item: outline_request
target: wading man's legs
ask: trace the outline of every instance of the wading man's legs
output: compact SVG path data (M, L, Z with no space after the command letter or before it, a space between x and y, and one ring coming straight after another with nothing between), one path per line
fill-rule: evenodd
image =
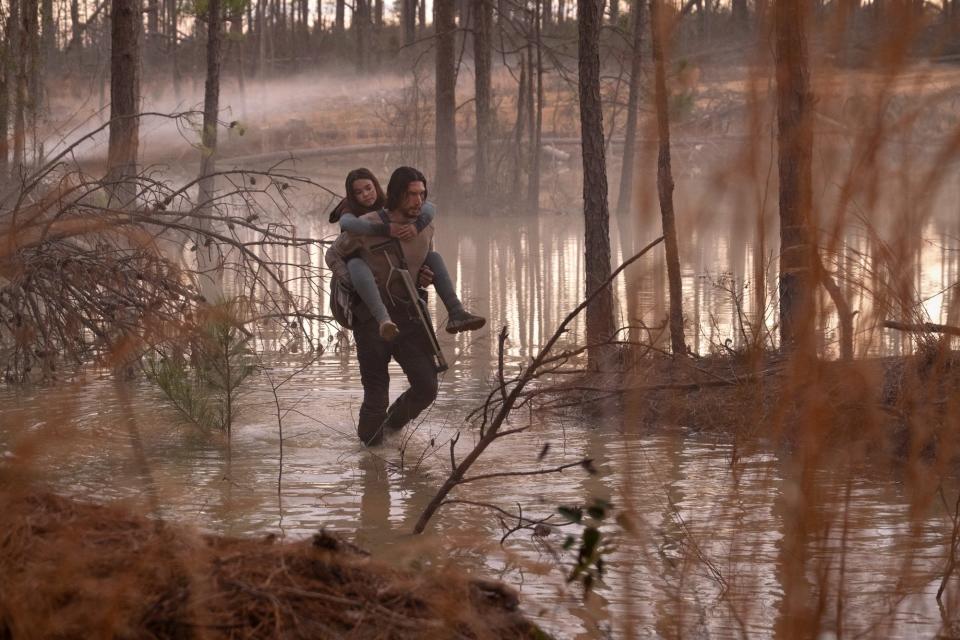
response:
M404 323L401 329L401 338L393 344L393 356L406 374L410 387L394 401L387 413L386 426L391 429L399 429L415 418L435 400L438 390L437 374L433 362L431 350L422 326Z
M353 331L356 344L357 358L360 370L363 389L363 400L359 412L357 432L360 438L366 445L371 446L379 443L383 439L382 427L389 402L389 379L388 366L391 355L391 344L380 337L376 320L371 318L356 326Z
M368 446L379 444L383 437L385 428L399 429L415 418L435 400L438 389L437 373L434 367L429 341L422 327L417 323L406 318L400 321L401 332L397 341L389 342L380 337L376 320L371 318L357 325L354 330L358 361L364 393L358 419L358 437ZM397 361L406 375L410 386L389 408L389 377L388 366L391 356Z

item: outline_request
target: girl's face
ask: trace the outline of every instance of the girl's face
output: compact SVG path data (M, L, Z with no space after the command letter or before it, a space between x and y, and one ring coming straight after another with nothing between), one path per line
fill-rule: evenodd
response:
M357 202L366 207L370 207L374 205L377 199L377 193L373 181L369 179L360 178L352 182L352 189L353 195Z

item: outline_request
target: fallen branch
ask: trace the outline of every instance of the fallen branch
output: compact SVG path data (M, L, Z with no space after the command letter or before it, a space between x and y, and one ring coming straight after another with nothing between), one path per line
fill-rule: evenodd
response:
M883 321L881 324L883 327L901 331L919 333L938 333L957 336L960 336L960 327L931 323L927 322L921 323L905 323L894 321Z
M451 473L421 514L414 528L414 534L422 533L431 518L453 489L464 482L466 472L491 443L499 438L499 429L508 418L515 404L520 398L525 386L537 377L537 372L549 356L551 350L566 331L571 322L625 269L663 241L662 236L647 245L638 253L623 263L592 293L566 316L531 363L527 365L516 379L487 428L483 431L480 439L470 452ZM504 357L504 340L500 341L498 352L498 369ZM485 409L484 418L485 424L487 413ZM492 394L488 398L488 405L492 398Z
M523 476L546 475L546 474L559 473L567 469L579 466L584 467L593 461L585 459L576 462L570 463L547 469L530 470L506 472L498 472L463 478L460 482L460 484L497 478Z

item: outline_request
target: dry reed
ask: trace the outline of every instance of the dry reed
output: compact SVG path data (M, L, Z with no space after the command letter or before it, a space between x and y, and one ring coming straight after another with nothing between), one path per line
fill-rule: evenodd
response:
M132 513L122 507L89 504L37 491L18 491L4 481L0 504L4 516L0 540L0 638L86 637L175 638L533 638L546 636L518 612L518 597L502 584L470 579L459 572L432 569L416 575L372 561L363 552L325 531L300 542L281 543L272 536L258 540L203 535L190 529Z

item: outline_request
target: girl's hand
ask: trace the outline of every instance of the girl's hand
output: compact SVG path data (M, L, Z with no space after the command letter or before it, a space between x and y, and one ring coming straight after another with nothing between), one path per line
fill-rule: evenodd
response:
M390 230L390 236L402 240L408 240L414 238L417 234L415 227L411 224L401 224L392 222L389 224Z

